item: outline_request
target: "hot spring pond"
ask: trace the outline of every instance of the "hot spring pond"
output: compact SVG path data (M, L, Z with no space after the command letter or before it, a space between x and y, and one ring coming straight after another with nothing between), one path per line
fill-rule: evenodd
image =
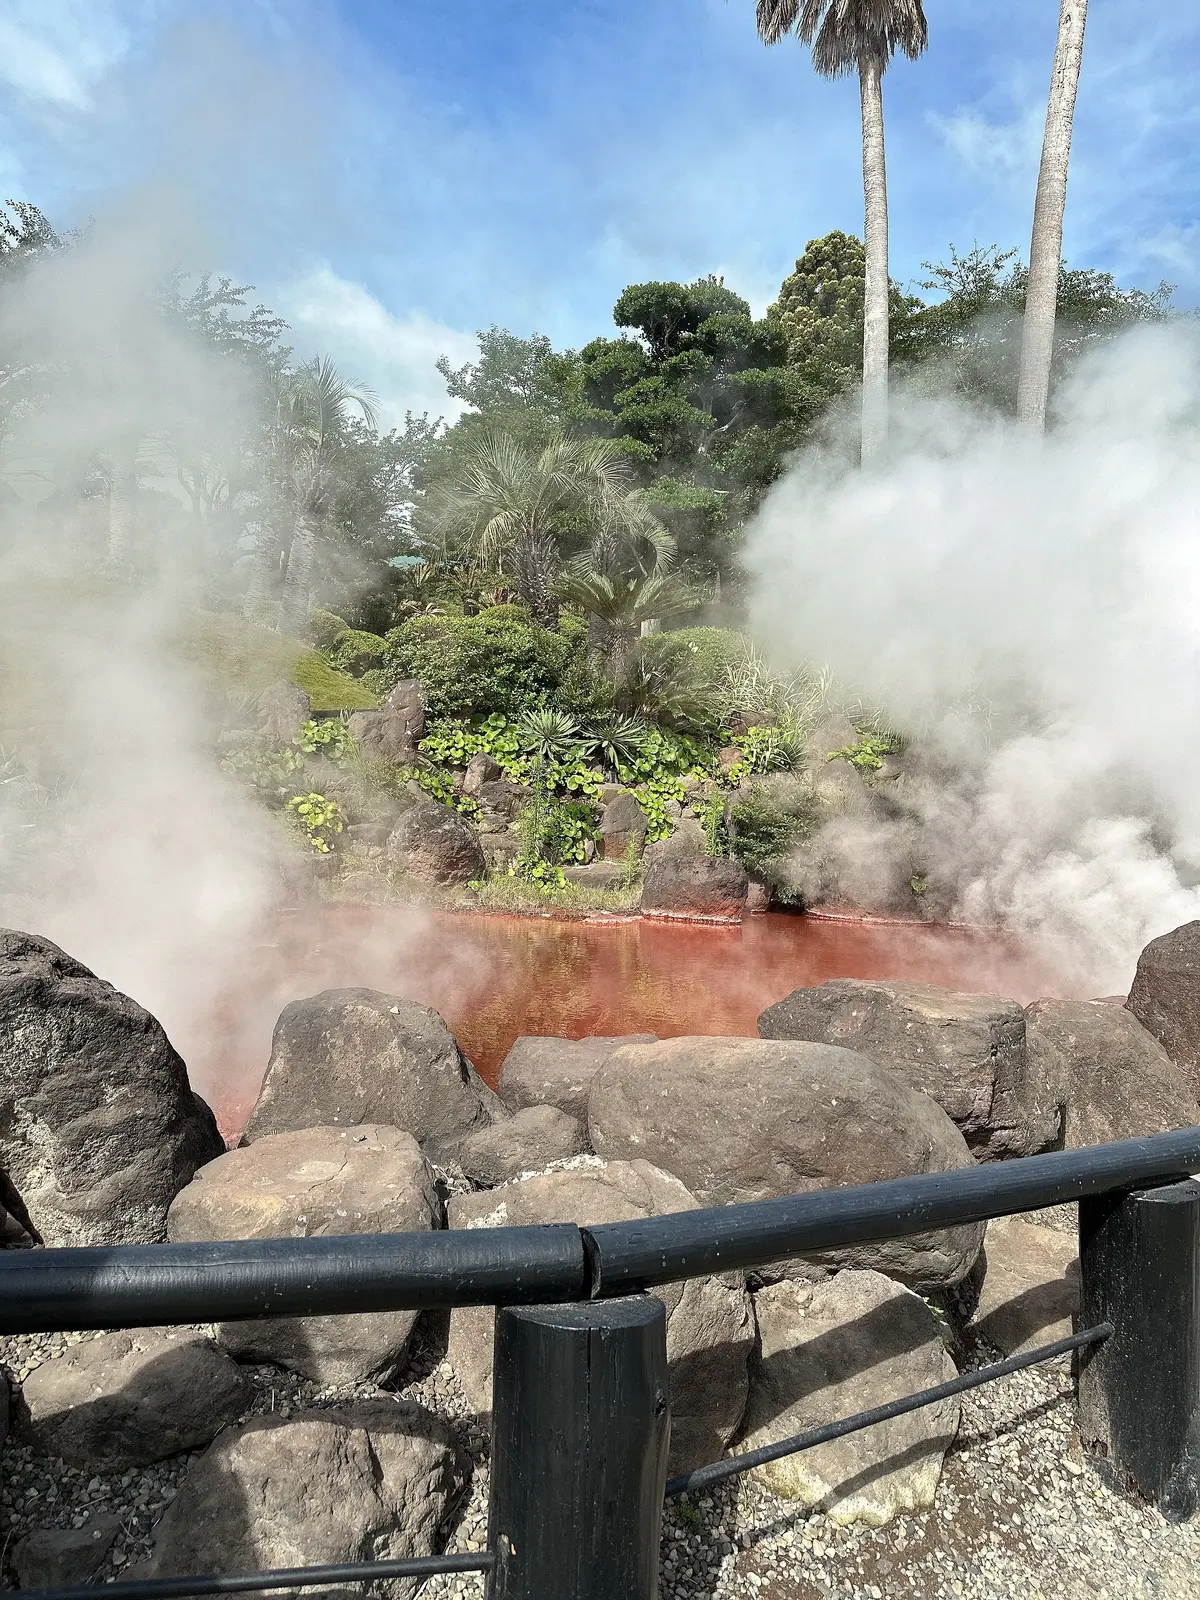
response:
M492 1085L512 1041L521 1034L585 1035L626 1033L755 1035L757 1014L793 989L839 977L907 979L1028 1000L1061 992L1054 976L999 936L948 928L833 920L770 913L731 927L629 920L574 921L424 912L404 907L329 906L287 916L268 930L248 954L241 979L225 993L204 1039L178 1041L198 1089L212 1101L227 1135L241 1130L268 1060L272 1025L285 1002L328 988L371 986L440 1010L472 1061Z

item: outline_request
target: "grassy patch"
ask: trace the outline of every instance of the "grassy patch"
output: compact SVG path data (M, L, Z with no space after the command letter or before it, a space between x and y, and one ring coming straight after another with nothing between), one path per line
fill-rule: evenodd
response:
M234 613L196 612L179 641L180 654L199 669L214 691L235 690L254 695L281 681L292 681L309 695L314 713L375 708L378 702L366 687L334 667L325 656L296 640L250 622Z
M501 874L487 880L476 888L477 902L481 909L527 913L559 912L570 916L600 911L622 913L636 912L640 901L641 886L604 890L568 882L560 886L541 888L522 879Z

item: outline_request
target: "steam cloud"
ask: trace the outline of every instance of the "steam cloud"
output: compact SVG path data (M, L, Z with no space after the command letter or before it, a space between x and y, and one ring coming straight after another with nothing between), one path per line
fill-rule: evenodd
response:
M773 490L751 530L745 559L754 577L753 624L779 658L825 662L923 747L939 772L909 786L928 868L964 921L1001 923L1027 938L1080 993L1124 992L1146 939L1200 914L1200 591L1200 336L1191 324L1134 331L1083 361L1058 394L1056 423L1044 440L958 402L901 394L894 397L891 465L869 472L848 471L832 450L807 453ZM861 822L841 825L862 877L901 872L912 836Z

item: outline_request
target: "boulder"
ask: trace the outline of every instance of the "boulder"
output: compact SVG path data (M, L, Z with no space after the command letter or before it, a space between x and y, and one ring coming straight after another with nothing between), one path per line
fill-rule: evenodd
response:
M275 747L289 745L297 738L303 725L311 716L311 704L309 695L291 682L282 682L271 686L263 692L258 701L262 735L267 743Z
M493 757L483 750L472 757L468 763L462 785L463 794L474 797L478 796L484 784L496 782L502 778L502 770Z
M616 1050L626 1045L656 1042L654 1034L631 1034L614 1037L594 1037L572 1040L549 1036L521 1036L514 1042L500 1069L498 1092L503 1105L515 1112L524 1107L544 1104L554 1106L582 1121L586 1120L589 1089L593 1078L608 1062Z
M1027 1155L1050 1147L1060 1134L1061 1100L1045 1092L1039 1075L1027 1071L1024 1016L1018 1003L987 995L963 994L923 984L840 979L797 990L760 1014L757 1027L762 1038L802 1040L844 1046L870 1056L937 1101L961 1130L972 1152L981 1160Z
M6 1375L0 1370L0 1451L2 1451L9 1435L11 1411L11 1393Z
M748 876L744 867L736 860L683 851L666 851L653 857L646 871L641 904L643 914L659 917L721 922L740 921L748 895Z
M938 1105L887 1068L856 1052L826 1044L713 1037L686 1037L620 1048L592 1081L588 1102L589 1138L597 1154L608 1159L641 1158L675 1174L705 1206L750 1201L922 1173L956 1170L973 1162L961 1133ZM922 1290L951 1286L968 1274L983 1241L983 1223L848 1248L811 1258L825 1265L874 1268Z
M20 1193L36 1231L49 1246L103 1245L162 1241L168 1205L199 1167L226 1148L210 1109L189 1087L185 1066L155 1018L45 938L11 930L0 930L0 1164Z
M503 831L517 816L529 799L531 790L526 786L501 778L483 781L476 795L480 808L480 824L487 830Z
M117 1473L206 1445L251 1404L252 1386L235 1362L208 1341L192 1334L177 1336L173 1330L143 1329L110 1333L73 1344L62 1357L45 1361L23 1380L20 1430L38 1449L75 1467Z
M121 1529L120 1517L107 1513L97 1513L81 1528L40 1528L28 1534L13 1546L11 1560L18 1585L24 1589L57 1586L70 1587L91 1583L98 1575Z
M424 708L418 680L401 680L392 689L383 707L379 710L353 712L348 721L349 730L365 755L404 766L412 765L417 759L417 744L424 736L426 728Z
M395 1128L368 1124L352 1127L324 1127L263 1137L210 1163L176 1199L168 1216L168 1236L173 1242L405 1232L429 1229L440 1224L440 1204L431 1173L413 1136ZM219 1343L238 1359L273 1362L327 1386L393 1376L404 1363L418 1312L396 1311L229 1322L218 1326Z
M639 856L644 846L648 830L648 820L635 795L627 791L619 794L604 807L599 826L599 831L603 841L603 855L608 860L625 860L631 846Z
M587 863L565 865L561 868L565 881L601 892L614 892L633 886L628 883L627 869L625 863L601 858Z
M456 811L428 799L412 806L399 820L388 839L387 849L388 859L395 868L422 883L441 885L463 884L486 876L486 861L476 832Z
M152 1560L136 1572L139 1578L238 1573L313 1565L394 1559L433 1554L441 1525L463 1492L467 1465L448 1428L419 1405L388 1399L340 1409L300 1411L289 1419L262 1417L224 1433L185 1473L175 1498L157 1526ZM415 1585L410 1580L385 1590L392 1595L413 1595Z
M747 1363L755 1335L749 1300L741 1274L733 1273L663 1287L653 1291L666 1307L672 1418L670 1471L686 1471L719 1457L741 1420L746 1397ZM450 1227L512 1226L571 1221L584 1225L629 1220L695 1208L696 1200L678 1180L642 1160L608 1163L584 1156L559 1169L527 1177L485 1193L453 1195L448 1208ZM480 1413L490 1412L494 1311L489 1307L456 1308L451 1315L448 1357L472 1403Z
M1027 1051L1029 1075L1043 1087L1043 1094L1064 1103L1061 1147L1073 1149L1128 1138L1200 1125L1200 1107L1187 1072L1173 1062L1157 1041L1126 1008L1103 1001L1064 1001L1042 1000L1026 1009ZM1075 1232L1077 1207L1059 1206L1040 1214L1049 1225Z
M989 1223L985 1243L986 1269L979 1301L971 1323L971 1332L1006 1356L1023 1353L1071 1334L1079 1300L1079 1270L1076 1240L1055 1229L1016 1216L996 1219Z
M30 1248L43 1242L37 1232L18 1192L5 1173L0 1169L0 1248Z
M479 843L482 850L487 870L495 875L505 873L521 852L522 847L520 838L510 832L484 832L479 835Z
M762 1348L752 1365L751 1389L739 1449L753 1450L955 1378L957 1371L943 1345L935 1316L919 1297L875 1271L847 1271L819 1284L784 1281L761 1290L754 1299ZM836 1526L857 1522L881 1528L899 1514L926 1510L932 1505L944 1457L958 1430L961 1403L955 1396L834 1441L752 1469L752 1475L776 1495L825 1512Z
M464 1057L441 1016L427 1007L371 989L337 989L291 1003L284 1008L275 1027L269 1064L244 1134L244 1143L272 1134L306 1128L373 1123L402 1129L436 1151L451 1146L464 1134L494 1120L496 1099Z
M467 1178L482 1185L502 1184L526 1172L536 1171L554 1162L583 1153L587 1147L586 1133L581 1120L549 1105L535 1105L521 1108L512 1117L467 1135L457 1148L457 1160Z
M1154 1036L1174 1063L1185 1072L1195 1093L1200 1096L1200 921L1192 921L1150 942L1141 953L1127 1002L1130 1013Z

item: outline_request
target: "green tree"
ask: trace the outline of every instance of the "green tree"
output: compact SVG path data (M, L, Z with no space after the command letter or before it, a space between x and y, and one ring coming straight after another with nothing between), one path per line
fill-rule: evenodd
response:
M275 460L288 511L293 520L278 622L280 632L296 634L305 622L310 603L314 557L319 537L333 503L337 451L353 408L357 408L370 428L374 426L373 396L343 379L330 358L321 356L304 364L294 372L282 374L277 387L273 435Z
M441 525L460 538L469 551L500 572L510 571L522 599L540 625L553 628L558 624L558 602L554 587L570 544L610 549L614 546L649 557L652 564L670 549L670 539L635 484L622 453L611 441L555 435L539 450L507 434L487 432L472 443L456 475L438 487L437 512Z
M610 676L620 683L628 676L636 643L645 625L658 623L692 610L697 599L675 574L667 571L613 573L605 570L590 556L569 563L556 587L560 597L582 609L589 618L589 648L603 659Z
M1039 429L1044 427L1055 341L1056 304L1060 281L1063 223L1075 100L1081 64L1087 8L1086 0L1061 0L1059 21L1035 203L1026 296L1017 405L1018 418Z
M834 77L856 71L859 77L862 129L865 216L862 454L864 463L876 457L886 442L889 324L888 222L882 91L882 76L898 48L911 60L922 54L927 42L927 26L921 0L758 0L756 18L759 35L769 46L793 31L812 49L814 67L822 75Z

